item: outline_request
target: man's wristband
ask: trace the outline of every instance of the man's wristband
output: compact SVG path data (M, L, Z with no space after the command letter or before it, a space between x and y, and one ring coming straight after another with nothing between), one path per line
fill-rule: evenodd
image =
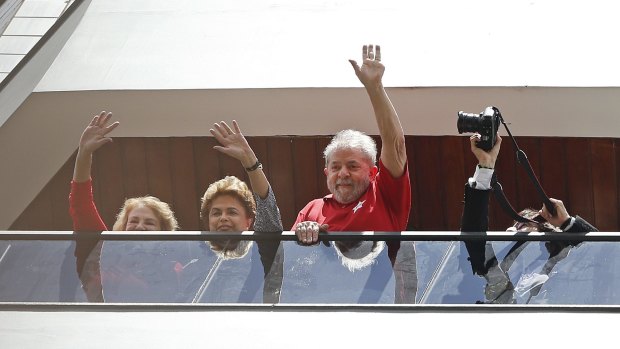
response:
M262 169L263 167L259 160L257 160L255 164L252 166L244 169L248 172L251 172L256 170L258 169Z
M491 167L484 166L480 164L478 164L479 169L480 168L487 169L493 169L495 168Z

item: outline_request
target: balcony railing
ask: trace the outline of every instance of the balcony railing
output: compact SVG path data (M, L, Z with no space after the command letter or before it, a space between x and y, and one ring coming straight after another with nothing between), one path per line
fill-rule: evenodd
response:
M502 232L474 233L444 232L348 232L323 234L316 245L297 244L294 232L256 233L252 232L234 233L188 231L180 232L48 232L0 231L0 302L10 305L16 303L58 303L197 304L206 305L231 304L244 305L255 304L349 306L397 304L401 306L490 304L508 306L564 306L613 307L620 304L620 294L615 291L620 285L620 233L524 233ZM481 269L475 267L476 261L483 261Z

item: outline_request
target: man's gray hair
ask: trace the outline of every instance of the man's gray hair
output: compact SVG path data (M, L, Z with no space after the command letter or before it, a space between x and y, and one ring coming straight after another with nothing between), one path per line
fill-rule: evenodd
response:
M326 147L324 151L324 157L327 166L331 154L336 150L349 149L359 149L364 153L372 165L375 165L377 154L377 147L375 141L369 136L362 132L350 129L340 131L333 137L331 141Z

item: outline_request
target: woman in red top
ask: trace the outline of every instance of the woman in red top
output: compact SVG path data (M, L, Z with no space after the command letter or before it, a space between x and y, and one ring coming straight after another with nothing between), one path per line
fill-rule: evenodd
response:
M69 211L72 218L74 231L79 232L95 232L108 230L100 216L94 202L91 176L92 154L102 146L113 140L106 135L118 126L120 122L108 123L112 114L103 111L94 117L83 133L79 143L79 149L77 154L69 199L70 207ZM152 196L144 196L126 200L118 214L112 230L119 231L173 231L178 229L178 224L173 212L168 204ZM88 300L92 302L104 302L100 265L100 259L103 244L101 240L91 239L86 235L81 234L77 236L75 253L77 272Z

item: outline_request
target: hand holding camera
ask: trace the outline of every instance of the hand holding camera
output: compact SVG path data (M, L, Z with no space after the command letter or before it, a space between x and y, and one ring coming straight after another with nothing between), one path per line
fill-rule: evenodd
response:
M497 140L497 132L499 128L501 115L498 108L489 105L481 114L466 113L462 111L458 111L457 127L459 134L466 133L477 133L480 135L480 139L476 144L477 147L490 152Z
M479 147L481 140L481 134L476 133L470 137L470 144L472 153L476 156L479 166L483 168L494 169L497 158L500 150L502 138L499 135L495 134L496 140L494 146L488 151L485 150Z

